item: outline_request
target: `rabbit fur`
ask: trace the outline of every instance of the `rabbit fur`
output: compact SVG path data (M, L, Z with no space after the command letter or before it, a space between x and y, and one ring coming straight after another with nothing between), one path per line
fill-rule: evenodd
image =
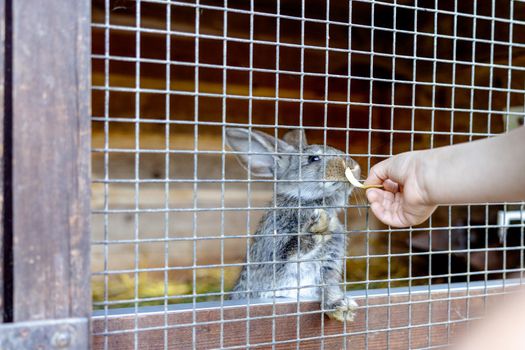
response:
M345 230L337 215L346 204L353 187L345 180L344 171L347 165L354 169L354 174L358 179L360 170L356 162L337 149L321 145L308 145L303 131L298 129L287 132L281 140L259 131L240 128L227 128L226 141L230 148L234 150L241 164L253 175L275 179L273 209L264 214L253 237L246 259L247 263L243 268L232 292L232 299L281 297L321 300L323 309L329 317L339 320L353 320L358 303L345 295L342 285L342 277L346 243Z

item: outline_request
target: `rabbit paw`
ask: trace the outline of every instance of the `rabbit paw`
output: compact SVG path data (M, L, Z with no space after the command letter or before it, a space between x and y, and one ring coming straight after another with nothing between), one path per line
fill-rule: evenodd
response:
M330 309L336 309L332 311L326 313L329 317L329 318L337 320L341 322L345 321L353 321L358 307L358 305L352 298L346 297L338 301L328 307Z
M319 234L328 233L329 229L330 219L328 213L323 209L315 209L310 219L309 223L309 227L308 231L312 233Z

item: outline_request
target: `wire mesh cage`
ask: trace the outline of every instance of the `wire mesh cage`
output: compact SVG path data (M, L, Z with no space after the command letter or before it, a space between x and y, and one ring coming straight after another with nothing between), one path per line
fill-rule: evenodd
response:
M394 0L390 1L249 1L93 0L92 33L93 100L92 181L92 271L95 347L110 348L118 341L136 349L154 345L167 348L303 348L431 348L449 344L453 334L470 320L480 317L490 295L506 293L509 286L523 284L524 203L470 204L440 207L427 223L408 229L388 228L372 216L362 190L336 187L344 201L333 201L327 182L343 183L343 179L312 178L302 166L289 178L275 172L263 178L255 167L263 156L273 159L267 167L277 169L276 154L305 159L314 155L321 160L321 174L326 172L332 157L360 164L362 179L375 163L401 152L438 147L493 136L524 123L525 8L523 2ZM305 214L322 208L340 220L342 253L336 257L343 277L336 286L358 302L355 320L339 323L324 317L330 310L300 297L301 290L325 287L322 281L298 281L284 299L280 293L286 286L276 285L275 272L283 262L274 248L268 253L271 276L262 298L232 290L242 269L255 270L262 262L249 260L259 222L286 209ZM297 202L279 203L279 191L287 184L300 188ZM314 152L303 147L281 148L281 143L290 144L289 131L294 129L302 144L318 145ZM297 229L287 232L274 222L267 236L270 241L282 232L299 242ZM295 264L323 263L328 257L295 255ZM247 135L243 148L227 137L231 129ZM323 189L311 203L312 187ZM245 157L248 172L235 159ZM143 317L153 314L158 318L150 322Z

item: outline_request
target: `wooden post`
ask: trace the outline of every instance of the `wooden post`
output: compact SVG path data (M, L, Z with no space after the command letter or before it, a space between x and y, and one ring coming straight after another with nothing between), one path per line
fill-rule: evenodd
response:
M7 10L6 21L1 23L7 30L5 58L7 69L0 68L1 73L6 72L5 81L2 85L5 89L3 129L5 155L3 158L6 182L3 191L6 215L2 226L6 237L4 270L4 274L11 277L4 289L6 313L5 320L14 322L74 318L89 319L91 310L89 248L90 184L89 180L90 160L90 1L49 0L44 2L37 0L12 1L0 1L0 7Z
M5 15L6 4L4 0L0 0L0 86L2 87L0 90L0 128L3 128L0 131L0 155L0 316L0 323L2 323L5 315L4 311L5 299L4 294L6 286L5 285L4 260L4 226L5 220L4 191L3 191L5 182L4 179L4 160L5 144L4 133L5 107L3 102L5 101L5 82L4 75L6 66L5 65L6 26Z

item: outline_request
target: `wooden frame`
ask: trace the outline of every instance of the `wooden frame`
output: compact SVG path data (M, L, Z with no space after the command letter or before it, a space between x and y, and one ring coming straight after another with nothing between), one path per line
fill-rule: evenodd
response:
M254 300L250 305L226 300L222 306L219 302L200 303L195 311L192 304L172 305L166 310L162 307L142 307L136 314L133 309L109 310L108 316L101 312L95 313L93 320L93 349L104 349L105 342L112 349L130 349L136 344L139 349L163 347L166 340L170 349L237 347L241 348L247 344L264 349L268 348L287 349L299 343L302 349L319 349L322 341L327 349L342 349L344 342L349 349L416 348L447 345L471 320L481 317L488 306L504 293L509 293L519 285L519 281L492 281L487 283L483 282L459 283L448 285L423 286L408 288L399 288L351 292L361 306L355 321L345 325L322 316L318 302L277 301L275 305L270 301ZM250 338L246 339L247 323L250 328ZM300 334L296 332L300 323Z
M86 327L91 313L90 268L89 260L90 248L90 71L90 1L51 0L44 3L38 0L16 1L0 1L0 34L2 41L0 58L3 105L0 109L3 175L2 198L2 268L3 284L2 303L5 322L22 322L48 320L65 320L74 318ZM9 330L0 328L0 334L9 334Z

